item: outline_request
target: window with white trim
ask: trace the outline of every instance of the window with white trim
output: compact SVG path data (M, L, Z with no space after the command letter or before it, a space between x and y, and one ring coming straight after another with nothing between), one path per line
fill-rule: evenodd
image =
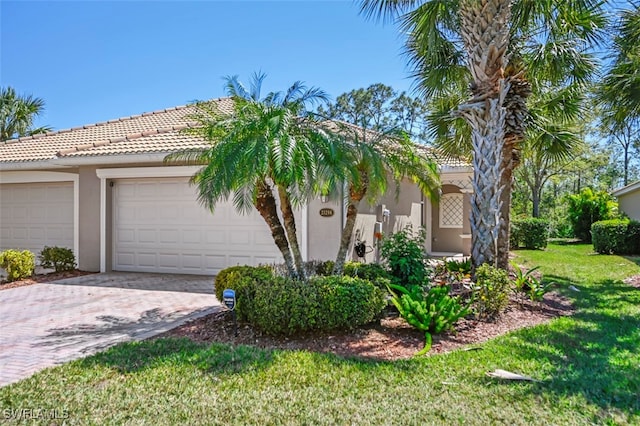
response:
M463 228L463 194L459 193L446 193L441 195L439 205L439 224L440 228Z

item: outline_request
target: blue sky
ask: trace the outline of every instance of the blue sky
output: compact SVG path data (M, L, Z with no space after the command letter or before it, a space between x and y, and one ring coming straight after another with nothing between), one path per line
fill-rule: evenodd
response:
M0 84L45 99L47 111L37 124L62 129L185 104L193 100L224 96L222 76L238 74L242 81L248 81L254 71L263 71L268 75L265 90L284 90L297 79L324 89L334 98L343 92L381 82L400 90L410 89L412 84L402 51L402 40L396 27L369 21L359 14L357 5L350 1L183 1L49 1L1 1L0 6Z

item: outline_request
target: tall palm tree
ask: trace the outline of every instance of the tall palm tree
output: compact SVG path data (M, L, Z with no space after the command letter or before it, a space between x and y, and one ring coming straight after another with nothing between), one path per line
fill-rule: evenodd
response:
M327 99L326 93L316 88L308 88L300 82L296 82L285 92L270 92L262 99L260 91L265 74L255 74L248 89L235 76L226 78L226 91L233 101L233 112L229 114L220 111L215 101L196 103L197 113L192 117L196 124L188 132L202 137L210 143L207 148L187 150L168 156L167 161L202 165L201 169L190 179L197 186L200 202L206 207L213 211L217 203L232 197L237 210L248 213L254 206L268 225L275 243L282 255L290 275L305 279L304 267L297 237L293 210L295 205L304 203L309 195L317 188L317 163L322 160L323 147L331 143L330 134L322 129L311 116L306 114L307 107ZM278 212L278 207L282 216L281 222Z
M425 155L419 152L406 133L384 132L377 132L340 122L332 122L332 126L338 127L333 131L345 139L339 146L338 152L343 156L341 162L333 161L333 170L343 177L343 182L347 184L347 193L344 198L347 204L345 225L342 232L340 244L334 267L334 274L342 274L347 251L350 246L359 206L362 200L366 200L369 204L373 204L388 191L390 178L395 184L396 194L398 194L402 180L408 178L418 185L422 192L432 199L437 199L440 184L436 164Z
M44 112L44 101L40 98L29 95L18 95L13 87L0 87L0 141L3 141L18 137L27 136L39 133L44 133L51 130L49 126L44 126L37 128L33 127L35 119Z
M508 256L508 220L513 168L518 165L518 145L524 136L528 114L526 106L535 74L527 72L533 63L555 74L558 79L584 79L593 64L583 45L596 39L598 29L605 25L601 2L588 0L534 2L530 1L486 0L361 0L361 9L366 15L387 18L399 18L404 32L408 34L406 48L420 88L425 96L430 97L450 93L461 87L469 87L472 96L456 106L455 113L469 124L474 170L471 224L472 230L472 255L475 267L485 262L506 267ZM565 72L569 63L574 73Z

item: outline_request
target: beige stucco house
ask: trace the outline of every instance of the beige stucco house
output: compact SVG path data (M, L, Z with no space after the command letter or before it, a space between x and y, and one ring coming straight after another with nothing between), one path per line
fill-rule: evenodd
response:
M38 253L45 245L68 247L75 251L80 269L90 271L129 271L182 273L212 275L229 265L279 262L280 255L263 220L255 211L247 215L238 214L229 202L218 205L213 215L197 203L194 189L187 181L198 167L165 165L162 160L169 153L186 148L204 146L204 141L180 131L189 125L186 117L193 112L193 106L182 106L0 143L0 249L28 249ZM381 200L382 206L361 205L355 232L360 239L372 244L377 225L386 233L411 224L416 228L425 224L427 231L426 251L437 254L468 253L470 244L469 213L470 181L471 171L468 165L457 160L439 159L443 196L438 204L433 204L410 182L404 182L398 200L393 193ZM307 259L331 259L335 256L344 219L344 206L339 202L315 199L298 211L297 216L303 255ZM222 109L231 110L231 99L216 99ZM368 253L367 260L372 261L374 253Z
M640 181L636 182L614 191L611 194L618 199L619 209L632 219L640 221Z

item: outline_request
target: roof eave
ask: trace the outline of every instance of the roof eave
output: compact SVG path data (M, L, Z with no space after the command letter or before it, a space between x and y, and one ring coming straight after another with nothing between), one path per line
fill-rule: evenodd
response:
M117 164L122 165L134 163L161 163L170 152L162 152L158 153L145 153L125 154L81 156L63 157L58 158L55 160L55 164L68 167L90 165L110 165Z
M611 194L616 197L632 192L633 192L640 189L640 181L638 181L631 184L613 191Z

